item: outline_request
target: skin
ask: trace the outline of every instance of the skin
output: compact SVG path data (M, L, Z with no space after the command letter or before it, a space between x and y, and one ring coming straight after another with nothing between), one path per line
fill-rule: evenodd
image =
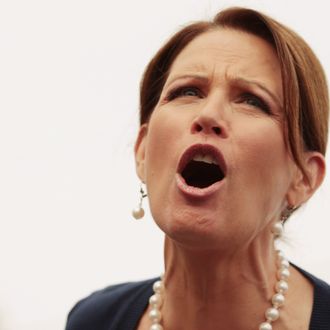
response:
M137 171L140 178L147 186L151 211L156 223L165 234L165 300L162 310L165 329L215 329L256 329L264 319L263 313L269 306L269 300L274 293L275 265L274 238L270 228L288 205L300 205L310 197L322 181L324 174L324 158L316 152L306 152L305 161L310 180L305 179L292 159L284 138L282 109L283 97L279 62L273 48L262 39L247 33L230 29L219 29L202 34L187 45L174 61L158 103L154 110L149 122L141 127L135 148ZM196 198L184 194L178 187L176 179L179 160L186 149L197 143L205 143L216 147L223 155L227 167L225 179L213 194ZM274 329L308 329L313 293L312 286L293 268L289 293L280 320L274 323ZM148 329L150 324L145 314L137 329ZM302 298L307 303L303 305L299 303Z

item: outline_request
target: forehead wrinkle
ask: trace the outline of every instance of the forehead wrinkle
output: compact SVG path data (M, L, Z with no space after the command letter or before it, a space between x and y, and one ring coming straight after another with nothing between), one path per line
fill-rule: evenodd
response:
M173 72L174 70L180 73L177 74L176 72L175 76L194 75L194 74L201 75L207 71L207 69L204 63L202 62L195 63L197 62L190 63L187 65L177 67L177 62L175 62L174 61L173 66L170 70L169 75L170 78L172 74L173 76Z
M267 86L266 82L261 81L245 75L243 69L243 76L234 71L242 70L240 60L244 60L247 58L242 54L233 52L230 48L223 46L220 52L218 47L212 45L212 47L199 47L198 52L194 49L193 53L188 53L192 50L188 47L182 51L174 62L164 87L167 86L177 79L191 78L209 83L214 85L223 84L227 82L232 85L251 86L260 88L270 96L278 106L282 107L281 97L279 97L275 91L273 93L272 88ZM210 50L211 58L207 54ZM263 62L258 64L263 67ZM196 52L197 54L198 61L196 61ZM214 47L215 52L211 52Z
M217 46L209 47L202 47L197 50L199 51L194 50L192 54L191 53L190 45L186 46L174 61L171 68L169 74L170 78L174 70L175 71L182 72L182 75L187 74L198 74L202 76L206 75L210 77L211 70L214 77L215 72L216 73L218 65L222 66L223 65L229 66L233 64L243 56L240 54L236 54L230 49L226 47L222 47L220 54ZM212 69L210 70L210 62L213 61ZM198 62L195 58L197 52L198 57ZM211 51L213 50L218 54L216 55ZM210 58L210 54L212 54L212 58ZM186 55L188 51L189 55Z
M164 86L165 87L169 85L174 81L178 79L192 78L206 82L213 82L215 77L220 76L217 72L217 63L213 63L212 70L209 66L210 64L206 65L202 62L197 63L192 63L188 65L181 68L174 68L175 71L179 71L177 73L173 73L173 68L170 72L166 82ZM225 77L226 73L229 69L230 64L227 64L225 71Z
M200 63L193 63L189 65L177 68L175 66L170 70L169 75L165 83L164 88L165 88L173 82L179 79L184 79L191 78L199 80L206 82L209 82L209 78L207 74L206 73L207 68L206 67L203 63L199 62ZM173 73L173 69L175 70Z

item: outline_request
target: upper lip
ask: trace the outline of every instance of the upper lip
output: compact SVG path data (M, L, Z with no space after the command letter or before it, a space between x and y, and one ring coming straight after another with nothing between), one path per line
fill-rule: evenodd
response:
M223 155L220 150L216 147L210 144L194 144L187 148L183 153L179 161L177 172L178 170L178 173L182 173L182 172L188 163L192 160L195 155L200 154L205 154L203 155L209 154L213 156L216 160L220 168L224 175L225 177L227 167Z

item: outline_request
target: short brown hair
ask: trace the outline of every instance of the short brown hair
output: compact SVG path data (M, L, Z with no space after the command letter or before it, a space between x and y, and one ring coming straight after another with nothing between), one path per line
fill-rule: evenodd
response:
M218 13L211 22L202 21L191 24L183 28L170 38L164 46L160 49L147 66L141 83L140 98L140 125L147 123L158 101L173 62L178 55L188 43L201 34L219 28L231 28L247 32L262 38L272 45L277 54L281 69L283 94L284 132L289 148L296 163L305 175L302 156L304 150L315 151L325 154L326 150L328 130L329 102L328 90L324 71L318 59L306 42L292 30L273 19L255 10L243 8L230 8Z

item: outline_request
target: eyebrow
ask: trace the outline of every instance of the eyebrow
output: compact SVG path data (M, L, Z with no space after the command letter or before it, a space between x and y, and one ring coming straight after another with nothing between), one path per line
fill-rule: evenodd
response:
M282 104L279 98L263 84L258 81L254 80L250 80L240 77L232 77L234 78L229 78L230 81L238 84L245 85L252 85L256 86L262 90L269 95L276 104L281 108L282 108Z
M241 77L227 77L226 79L232 84L237 84L243 86L252 85L256 86L262 90L281 108L282 108L282 104L278 96L268 89L265 85L260 82L255 80L251 80ZM196 74L182 74L184 75L179 75L175 76L167 82L166 81L165 87L166 87L173 83L174 81L184 79L191 79L199 81L206 83L209 83L209 79L205 76L200 75Z
M169 86L170 85L175 81L178 80L187 79L191 79L203 82L209 82L209 78L208 78L205 76L200 75L196 74L185 74L181 75L177 75L172 78L165 83L165 87Z

